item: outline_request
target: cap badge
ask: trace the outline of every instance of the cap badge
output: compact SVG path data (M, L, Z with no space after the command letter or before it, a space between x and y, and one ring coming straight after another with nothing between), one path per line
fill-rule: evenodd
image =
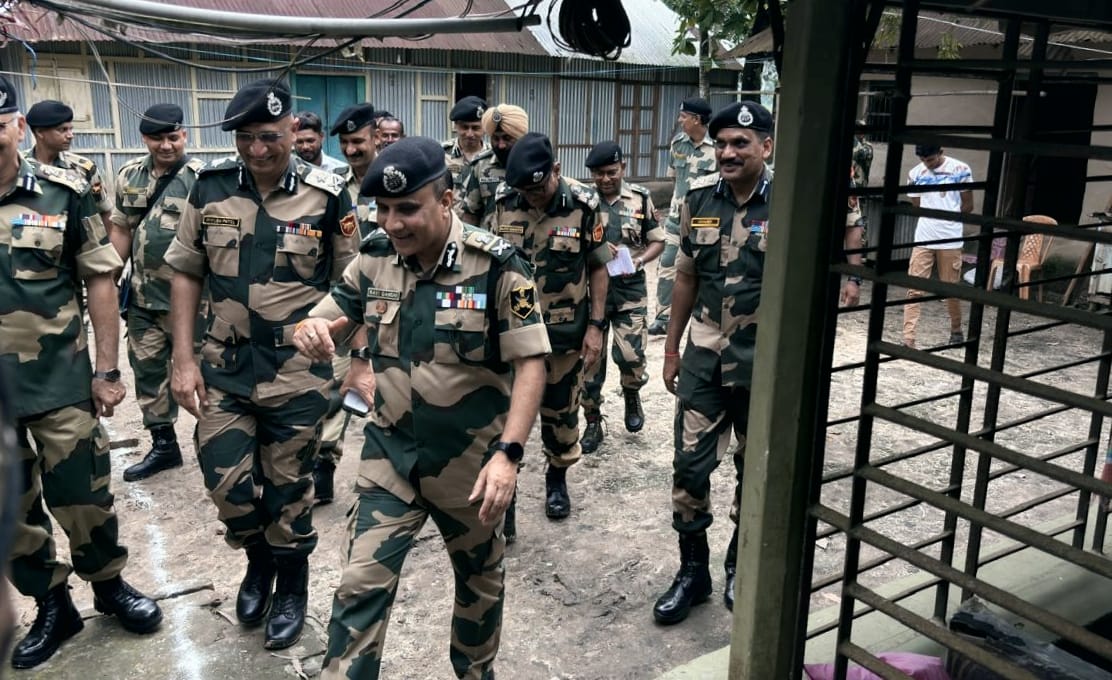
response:
M399 193L405 189L407 185L407 179L405 175L393 165L389 165L383 171L383 185L386 190L392 193Z
M738 113L737 120L740 125L744 127L750 127L754 122L754 116L747 106L743 105Z
M280 115L282 111L282 103L276 96L273 91L268 91L266 99L266 106L269 114L276 117Z
M476 112L475 114L477 118L481 118L483 114L485 109L482 105L477 105L476 108Z
M356 124L354 120L349 119L345 125L347 131L352 132L356 130Z
M614 154L613 155L613 162L618 163L616 162L620 162L621 158L620 150L615 150Z
M543 171L537 170L532 175L532 180L534 184L541 182L544 178L545 174Z
M492 121L495 123L500 123L503 119L502 115L496 107L492 115Z
M0 90L0 107L4 106L8 97L7 91Z

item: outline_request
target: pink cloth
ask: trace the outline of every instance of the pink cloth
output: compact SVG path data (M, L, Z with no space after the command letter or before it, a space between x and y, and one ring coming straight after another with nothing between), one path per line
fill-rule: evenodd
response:
M940 658L910 653L896 652L887 652L876 655L879 659L909 675L916 680L951 680L945 670L943 662ZM811 680L835 680L834 663L828 664L808 664L803 667ZM851 664L846 675L846 680L883 680L879 676L867 670Z

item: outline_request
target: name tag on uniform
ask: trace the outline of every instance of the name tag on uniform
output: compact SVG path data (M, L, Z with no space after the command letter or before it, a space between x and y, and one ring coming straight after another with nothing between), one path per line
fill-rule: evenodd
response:
M368 298L389 300L392 301L401 301L401 291L376 288L369 288L366 293Z
M285 224L276 225L275 229L277 234L286 234L304 236L320 239L322 236L322 231L313 227L313 225L304 223L289 222Z
M524 226L520 225L504 225L498 225L497 233L502 234L513 234L524 235Z
M690 223L692 228L718 228L720 224L720 219L717 217L692 217Z
M436 305L440 308L450 308L484 310L487 306L487 293L475 293L475 288L471 286L456 286L452 291L437 291L436 296Z
M201 225L204 227L229 227L238 229L242 223L240 218L227 217L212 215L203 215L201 219Z
M13 218L10 224L14 227L38 227L49 228L59 230L64 230L66 226L66 215L44 215L36 213L23 213Z

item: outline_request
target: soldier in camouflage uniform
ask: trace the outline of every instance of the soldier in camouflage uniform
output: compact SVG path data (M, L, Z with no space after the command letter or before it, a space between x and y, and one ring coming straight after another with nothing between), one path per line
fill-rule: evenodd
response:
M109 224L113 206L112 197L104 183L98 168L94 162L69 150L74 136L73 120L74 114L71 108L62 102L51 100L45 100L34 105L26 113L26 121L36 142L24 155L43 164L75 170L88 182L97 209L104 223Z
M92 583L95 609L116 616L125 629L144 634L157 628L163 616L157 604L119 578L129 553L118 541L118 523L109 486L110 460L108 437L97 416L110 416L126 394L117 365L118 330L115 278L123 264L111 246L84 177L77 172L22 158L18 149L26 130L11 83L0 75L0 249L0 366L15 397L16 444L22 463L18 517L9 565L10 580L23 595L35 598L39 614L13 653L12 666L29 669L49 659L63 642L81 630L84 624L70 597L67 580L71 572ZM73 567L57 560L49 510L68 536ZM79 294L82 281L88 288L88 313L94 329L97 370L94 374Z
M506 173L506 165L509 154L516 142L528 132L528 114L518 106L500 104L483 112L481 122L482 130L490 138L491 148L475 156L462 188L456 198L455 210L464 222L491 230L493 225L492 220L495 207L495 196Z
M445 153L447 167L452 174L454 192L457 197L462 195L469 170L478 155L489 150L490 146L486 144L481 123L482 116L487 107L486 101L476 96L468 96L460 99L451 109L449 117L453 124L456 134L455 138L442 143Z
M298 347L316 359L326 358L333 350L328 321L346 317L362 327L355 337L367 344L352 351L353 367L344 388L355 389L372 407L359 469L357 503L350 514L348 551L334 601L322 679L378 679L387 626L404 560L429 516L442 533L456 578L450 656L456 676L473 680L492 680L499 642L504 598L504 537L497 527L513 495L524 443L535 419L544 385L544 355L550 350L528 264L510 243L463 223L451 211L451 194L442 147L433 140L418 136L399 141L382 152L366 178L363 192L377 197L382 229L363 242L360 255L295 336Z
M619 369L625 405L624 423L628 432L639 432L644 425L644 414L638 392L647 381L645 362L647 295L644 266L659 256L664 246L664 235L656 220L650 193L645 187L623 181L626 164L620 147L615 141L596 143L585 160L599 194L604 235L612 255L617 256L619 247L628 249L634 266L634 272L611 276L607 296L606 317L614 333L613 360ZM585 372L582 396L586 425L581 442L583 453L588 454L597 450L604 437L601 420L602 387L605 381L607 332L603 332L603 352L595 368Z
M571 505L566 482L566 470L580 459L578 417L582 372L594 366L602 350L603 333L607 327L605 316L608 275L605 265L611 256L605 240L598 196L595 190L569 178L562 177L547 136L530 132L517 141L506 162L506 180L498 189L493 216L494 233L524 250L534 264L540 304L553 352L546 360L547 383L540 411L542 441L548 464L546 471L546 516L557 520L569 516Z
M679 246L679 208L691 182L695 179L713 173L716 169L713 142L707 135L706 125L711 113L710 106L702 98L691 98L683 101L678 118L682 131L673 138L670 150L670 164L666 175L675 179L673 194L665 227L665 248L661 257L657 290L657 316L647 331L651 335L664 335L669 320L672 293L675 277L675 260Z
M131 288L126 318L128 333L128 358L134 372L136 395L143 417L144 427L150 430L153 445L142 461L126 469L123 474L124 481L135 481L183 464L174 428L178 410L169 388L172 346L170 330L170 285L174 270L165 263L165 253L173 239L188 195L204 162L190 157L185 153L188 132L182 127L183 111L174 104L156 104L146 111L139 127L143 140L151 153L124 164L117 179L116 203L109 234L122 260L132 259L131 278L120 283Z
M240 88L227 107L222 128L234 131L238 155L201 170L165 259L176 271L172 284L173 393L178 403L198 417L198 457L206 487L226 528L225 540L234 548L245 548L249 565L237 595L236 614L244 624L258 624L266 617L265 646L269 649L287 648L299 639L305 618L309 556L318 541L310 519L313 499L312 469L316 458L322 418L338 405L330 362L312 362L293 347L293 331L353 259L358 247L356 219L340 176L309 165L291 154L297 122L290 114L290 94L284 83L263 79ZM203 283L208 283L211 309L198 367L193 355L192 333Z
M665 625L685 620L692 606L706 601L712 591L706 530L713 520L710 502L710 478L729 448L731 429L739 444L734 457L736 480L730 517L736 525L738 519L757 320L765 255L768 243L771 176L763 163L772 155L772 115L757 102L745 101L721 108L710 120L709 129L715 144L719 172L694 180L681 205L681 249L676 261L677 275L673 299L673 312L666 337L663 376L666 388L677 396L674 445L673 526L679 534L680 568L670 588L655 602L654 619ZM728 609L733 607L738 544L736 526L726 555L724 600ZM690 319L691 327L681 366L679 345Z

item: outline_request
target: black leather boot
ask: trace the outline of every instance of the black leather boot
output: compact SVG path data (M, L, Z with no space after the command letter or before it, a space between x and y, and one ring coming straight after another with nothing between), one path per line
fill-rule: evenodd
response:
M644 413L639 395L639 391L634 389L623 389L625 404L624 424L628 432L634 433L640 431L644 424Z
M125 469L123 476L124 480L130 482L141 480L152 476L161 471L181 466L183 462L181 453L173 426L168 425L153 427L151 433L153 445L142 461Z
M83 629L83 622L71 599L67 583L64 583L50 590L43 598L37 600L37 616L28 633L16 646L11 661L12 666L17 669L28 669L37 666L52 657L62 643Z
M604 433L602 423L602 418L601 413L597 412L589 412L585 414L586 424L580 443L583 454L592 454L598 449L604 439Z
M724 602L727 608L732 612L734 604L735 588L736 566L738 554L738 535L737 531L738 527L734 525L734 531L733 536L727 550L724 566L726 579L724 587Z
M277 565L277 577L273 603L266 625L264 645L266 649L284 649L293 645L300 639L305 621L307 605L308 565L307 557L283 558Z
M567 468L549 465L546 470L545 478L546 496L546 515L551 519L562 519L569 516L571 506L566 483L566 476Z
M248 561L247 569L238 591L236 605L236 616L239 621L247 625L257 625L265 618L270 607L276 572L274 560L268 544L263 540L256 539L247 545L245 549Z
M163 617L161 609L155 601L136 590L120 577L91 583L94 594L94 608L103 614L115 616L125 630L135 633L143 634L153 632L160 624Z
M313 472L313 476L315 495L315 505L323 505L331 503L334 497L334 478L335 464L330 460L317 459Z
M713 590L708 566L709 558L709 549L705 532L694 534L681 534L679 540L681 564L671 586L655 603L653 611L655 620L660 624L669 625L681 622L686 619L692 606L705 602Z
M516 504L517 496L516 490L505 512L503 527L503 533L506 544L510 545L516 542Z

